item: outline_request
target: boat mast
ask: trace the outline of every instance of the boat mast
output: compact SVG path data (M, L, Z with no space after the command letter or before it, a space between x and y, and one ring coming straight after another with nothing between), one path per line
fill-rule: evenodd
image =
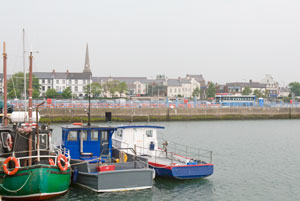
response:
M7 110L7 59L6 48L6 44L7 43L3 42L3 71L4 87L3 85L4 91L4 101L3 99L4 104L3 113L4 111L3 123L4 121L4 126L7 126L8 125Z
M27 81L26 83L27 79L26 81L26 73L25 58L25 52L26 54L25 49L25 30L23 27L23 64L24 80L24 109L25 113L26 114L26 113L27 109L26 100L27 99L26 92L26 87L27 89L26 85ZM24 119L25 118L26 120L26 116L27 115L25 115Z
M32 85L32 61L33 57L32 55L32 51L30 51L29 62L29 87L28 91L29 93L29 103L28 107L29 125L30 130L31 130L28 137L29 137L28 142L28 157L29 155L28 165L31 166L32 164L32 157L31 159L32 153L32 90L33 92Z
M88 101L89 101L88 110L88 124L86 125L90 126L91 125L90 120L90 105L91 97L90 99L91 93L91 86L92 88L91 82L91 78L90 76L89 86Z

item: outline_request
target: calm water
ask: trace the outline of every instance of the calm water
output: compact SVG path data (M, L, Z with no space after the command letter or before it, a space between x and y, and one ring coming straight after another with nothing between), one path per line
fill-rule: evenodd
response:
M215 165L215 172L212 176L205 179L184 181L180 181L167 179L155 179L154 185L152 189L148 190L114 193L107 193L97 194L88 190L82 189L76 186L72 186L70 191L65 195L55 200L107 200L111 201L118 200L189 200L214 201L287 201L291 200L295 201L300 199L300 159L299 155L300 143L300 120L261 120L249 121L213 121L191 122L170 122L154 123L152 124L165 126L164 137L169 140L203 148L213 150L213 162ZM59 143L60 139L60 125L53 125L55 142Z

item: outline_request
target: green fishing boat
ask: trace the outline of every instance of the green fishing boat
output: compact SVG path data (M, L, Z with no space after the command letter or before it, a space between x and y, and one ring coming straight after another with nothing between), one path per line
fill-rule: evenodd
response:
M36 106L36 111L35 124L32 114L32 51L30 55L29 82L29 88L28 123L23 123L27 121L13 121L13 124L8 124L6 92L6 61L5 44L4 47L3 59L4 63L3 67L4 87L4 108L3 123L0 127L0 198L6 199L23 200L42 200L54 197L62 194L68 191L71 180L70 158L70 154L68 150L56 147L51 144L52 129L45 125L39 126L38 121L38 107L44 103L42 103Z

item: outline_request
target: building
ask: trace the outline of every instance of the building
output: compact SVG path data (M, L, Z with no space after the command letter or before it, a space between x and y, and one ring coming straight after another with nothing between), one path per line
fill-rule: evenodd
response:
M62 93L69 86L73 94L77 97L83 97L86 95L84 89L85 86L91 82L91 78L92 74L88 72L82 73L71 73L67 70L66 72L55 72L53 69L53 72L34 72L33 74L39 79L40 89L40 95L44 97L48 89L55 89L58 93Z
M82 73L80 72L69 72L69 69L65 72L57 72L54 70L51 72L34 72L33 74L39 79L40 89L40 95L44 97L48 89L55 89L57 93L62 93L69 86L74 96L79 97L83 97L86 95L85 92L84 87L92 82L92 74L91 72L89 58L88 45L86 45L86 51L84 69Z
M264 78L261 81L261 83L266 84L266 93L268 96L269 97L273 98L277 98L278 94L279 87L279 83L276 81L274 79L270 74L266 74Z
M266 84L264 84L257 82L252 82L252 80L249 80L249 82L240 82L226 83L226 87L228 88L228 93L234 94L241 95L244 89L248 87L249 88L251 89L252 93L256 90L260 91L261 93L265 94L266 90Z

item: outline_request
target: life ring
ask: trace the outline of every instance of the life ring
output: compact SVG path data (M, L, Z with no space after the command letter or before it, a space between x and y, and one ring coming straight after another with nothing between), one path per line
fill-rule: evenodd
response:
M18 160L14 157L8 157L4 162L3 167L3 171L4 169L5 174L10 175L15 175L17 172L20 166ZM15 165L15 167L13 171L9 171L7 167L7 164L11 161L13 161Z
M6 140L7 147L8 151L11 151L13 147L13 143L12 138L10 134L8 134Z
M68 168L68 161L65 155L61 154L59 155L57 160L59 160L57 162L58 166L61 171L66 171ZM61 160L63 158L65 165L63 166L62 167Z
M83 124L79 122L74 122L73 125L82 126Z
M52 158L48 158L50 159L48 160L50 165L55 165L55 163L53 159Z

